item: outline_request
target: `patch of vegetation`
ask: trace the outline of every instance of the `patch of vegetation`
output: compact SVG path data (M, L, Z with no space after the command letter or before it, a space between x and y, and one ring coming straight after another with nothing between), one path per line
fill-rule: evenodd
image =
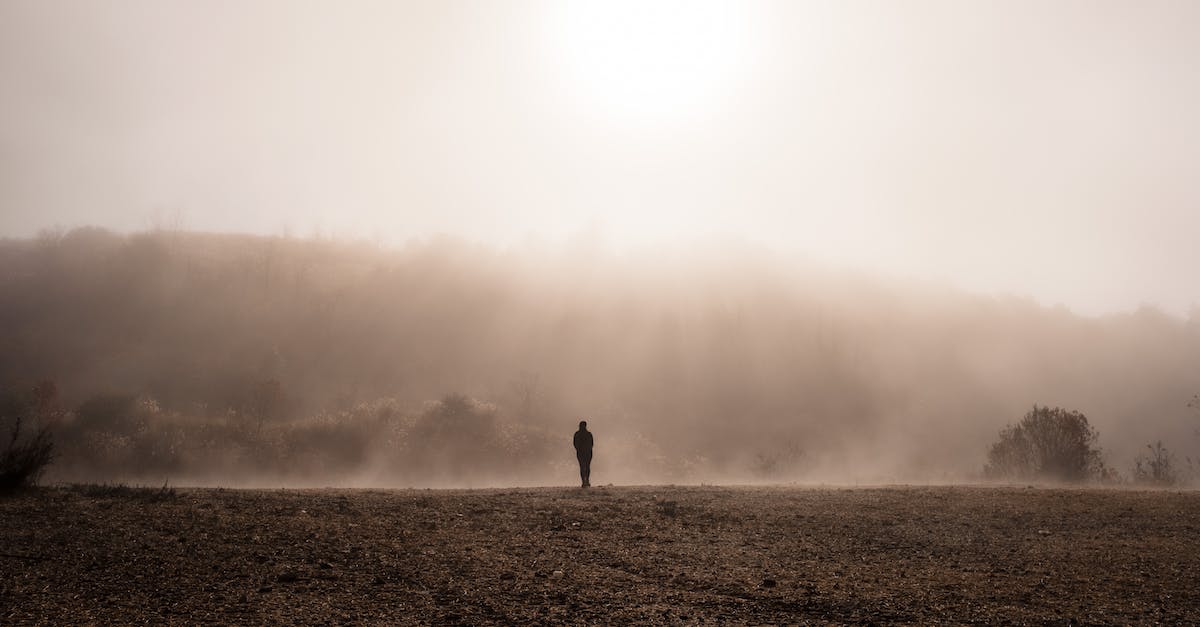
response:
M1101 449L1097 446L1098 434L1090 425L1085 415L1080 412L1034 405L1017 425L1010 425L1001 431L999 440L991 446L984 472L986 477L993 479L1031 481L1041 480L1050 481L1078 482L1111 478L1113 474L1104 464Z
M1159 441L1152 444L1146 444L1147 452L1140 455L1135 459L1133 471L1133 479L1135 483L1146 485L1161 486L1174 486L1181 482L1183 478L1180 466L1172 453Z
M193 477L211 473L337 478L368 470L419 480L468 479L505 476L535 476L544 473L552 443L543 431L502 419L494 405L453 393L416 411L406 411L396 399L383 398L301 418L260 420L260 416L232 410L221 416L199 416L168 410L150 397L106 394L89 398L55 433L64 461L55 469L65 481L144 481L146 477Z
M177 496L176 489L165 482L162 486L157 488L150 486L130 486L122 483L82 484L70 484L67 489L78 494L91 498L120 499L136 500L143 502L156 502L172 500Z
M790 479L799 474L805 455L803 448L795 440L788 440L764 450L759 450L751 462L751 470L756 476L767 479Z
M27 393L8 393L0 397L0 424L8 424L8 436L0 455L0 493L36 484L42 474L55 457L54 443L47 420L54 412L57 391L52 383L42 382L35 386Z

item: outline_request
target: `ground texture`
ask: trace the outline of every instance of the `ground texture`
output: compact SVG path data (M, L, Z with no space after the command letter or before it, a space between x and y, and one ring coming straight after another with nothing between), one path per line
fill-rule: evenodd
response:
M287 490L263 491L201 489L176 492L66 486L0 497L0 623L337 623L446 624L581 623L621 624L764 623L1200 623L1200 493L957 487L812 488L632 487L450 491Z

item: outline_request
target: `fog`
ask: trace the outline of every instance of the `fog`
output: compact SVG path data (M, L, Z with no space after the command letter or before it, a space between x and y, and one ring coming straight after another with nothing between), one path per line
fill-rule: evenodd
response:
M0 11L0 235L30 237L48 225L108 227L126 233L178 221L196 230L283 235L334 234L398 244L442 232L503 247L532 237L555 241L591 227L620 246L725 234L865 272L943 281L973 292L1018 294L1092 314L1128 311L1146 302L1183 316L1200 300L1193 269L1200 266L1196 180L1200 179L1200 3L1173 0L840 2L694 1L329 2L112 0L104 2L6 0Z
M564 243L498 247L444 236L392 247L359 241L210 234L164 230L128 235L80 228L0 243L0 380L7 392L55 382L60 454L51 477L241 485L464 486L571 483L576 475L570 441L577 420L587 419L596 439L594 483L805 482L934 482L979 480L988 445L1035 403L1081 410L1098 430L1108 463L1125 474L1144 445L1160 439L1178 455L1197 453L1200 416L1189 406L1200 370L1200 317L1181 318L1149 307L1106 316L1083 316L1021 298L978 295L935 284L871 276L719 238L689 248L615 250L585 236Z
M0 384L5 408L35 413L58 434L53 477L266 485L492 485L570 483L574 474L569 437L579 419L596 431L596 482L969 481L979 478L989 443L1035 404L1082 411L1097 430L1109 465L1127 475L1136 455L1160 439L1183 465L1200 450L1193 396L1200 392L1200 245L1200 115L1200 4L1173 0L820 2L514 0L510 2L75 1L10 0L0 3Z

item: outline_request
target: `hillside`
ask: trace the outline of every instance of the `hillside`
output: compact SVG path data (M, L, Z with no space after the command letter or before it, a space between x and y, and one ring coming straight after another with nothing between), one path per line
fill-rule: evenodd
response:
M223 477L233 441L260 464L240 467L279 482L292 473L304 481L436 482L487 484L501 462L475 463L518 454L522 468L505 470L508 481L536 483L570 476L571 452L561 450L577 419L586 417L597 433L597 472L605 482L747 480L958 480L978 473L988 443L1034 403L1076 408L1089 416L1113 465L1123 472L1146 443L1161 439L1180 454L1197 451L1196 414L1185 405L1200 388L1200 319L1181 320L1151 309L1093 319L1017 298L972 295L917 282L861 276L732 244L713 244L708 250L608 252L591 244L496 249L442 237L392 248L359 242L161 231L124 236L97 229L79 229L0 243L0 385L20 391L46 379L55 382L63 423L79 425L80 409L90 399L88 433L78 436L75 451L136 445L122 429L175 429L143 446L160 448L161 465L111 459L110 477L192 477L252 481L254 476ZM423 446L415 429L457 397L475 421L462 432L489 441L487 451L450 450L439 473L401 472L388 460ZM57 473L104 471L104 459L80 465L61 458ZM197 444L203 424L233 432ZM456 472L458 460L471 458L473 472Z

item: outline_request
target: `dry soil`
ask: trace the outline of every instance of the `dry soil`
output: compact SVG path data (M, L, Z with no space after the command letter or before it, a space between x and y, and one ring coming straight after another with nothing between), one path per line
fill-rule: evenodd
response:
M0 623L304 623L429 624L599 623L604 624L783 623L1200 623L1200 494L1195 492L972 487L893 487L838 489L802 487L614 487L469 490L328 490L130 489L77 486L45 488L0 498Z

